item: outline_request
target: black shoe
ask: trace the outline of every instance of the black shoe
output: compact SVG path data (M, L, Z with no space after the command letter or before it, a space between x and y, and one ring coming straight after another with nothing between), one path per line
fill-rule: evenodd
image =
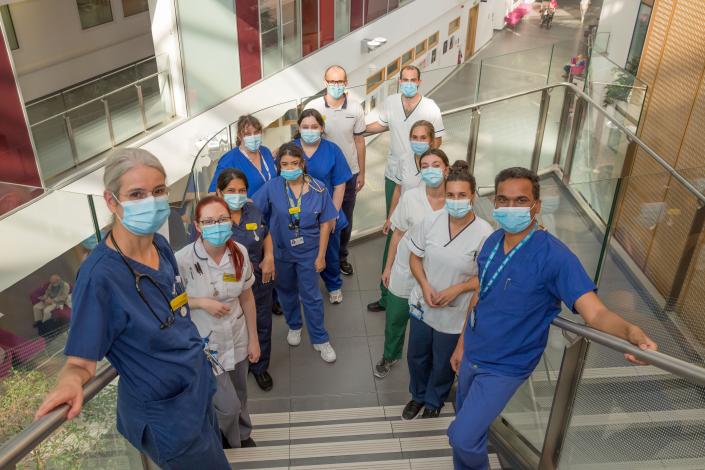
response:
M241 448L257 447L257 446L254 440L250 437L245 440L242 440L241 443Z
M380 379L385 378L391 371L392 366L398 362L398 360L389 360L382 358L375 366L373 372L374 376Z
M435 418L439 417L441 410L442 409L437 409L435 410L427 408L424 408L424 409L423 413L421 417L422 419L431 418Z
M404 408L401 416L403 420L412 420L417 417L417 416L423 407L423 404L412 400L406 404Z
M270 374L266 371L262 372L264 373L258 374L253 372L253 375L260 389L266 392L272 390L273 386L273 380Z
M282 315L283 313L283 311L279 303L277 302L275 302L272 307L272 313L275 315Z
M369 303L367 306L367 311L374 312L378 312L385 311L385 306L381 305L379 301L374 301L376 302Z
M343 260L345 261L340 261L340 269L342 274L347 276L351 276L354 272L353 267L347 260Z
M36 328L40 326L43 322L41 321L36 321L33 323L33 327Z

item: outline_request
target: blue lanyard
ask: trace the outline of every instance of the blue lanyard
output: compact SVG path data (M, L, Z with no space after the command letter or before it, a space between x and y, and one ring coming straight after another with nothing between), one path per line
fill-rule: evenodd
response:
M260 160L260 167L266 171L267 175L266 178L262 170L258 169L245 153L241 151L241 152L260 175L265 183L272 178L270 170L263 157L261 151L258 151L258 156Z
M485 286L484 282L487 271L500 246L504 242L504 237L501 237L500 239L491 251L480 278L480 298L484 297L494 283L496 279L518 250L525 245L535 232L537 228L535 228L511 250L507 255L493 275L491 277Z

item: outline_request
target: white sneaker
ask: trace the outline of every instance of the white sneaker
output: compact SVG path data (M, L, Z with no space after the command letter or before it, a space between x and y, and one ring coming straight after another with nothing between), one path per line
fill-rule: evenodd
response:
M297 346L301 344L302 329L295 330L289 329L287 336L287 343L291 346Z
M329 300L331 304L338 304L342 303L343 299L343 295L341 290L339 289L328 293L330 294L329 295Z
M322 359L326 362L331 363L336 361L336 354L333 348L329 342L318 344L314 344L313 347L315 350L320 352Z

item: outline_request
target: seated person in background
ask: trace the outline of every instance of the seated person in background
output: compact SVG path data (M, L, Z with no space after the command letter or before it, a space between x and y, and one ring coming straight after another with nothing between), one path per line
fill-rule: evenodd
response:
M70 303L70 287L69 282L63 281L59 275L55 274L50 277L49 284L44 294L40 297L40 301L33 306L33 310L34 322L33 326L36 327L41 323L50 319L53 311L58 308L62 308L66 305Z
M563 78L567 78L571 75L574 76L583 74L584 71L587 64L587 57L582 54L578 54L572 58L569 64L564 65L563 69L564 73L562 75Z

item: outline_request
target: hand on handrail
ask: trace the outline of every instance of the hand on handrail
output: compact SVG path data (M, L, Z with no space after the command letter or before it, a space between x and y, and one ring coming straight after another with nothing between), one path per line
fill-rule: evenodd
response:
M639 327L632 324L626 340L644 351L649 350L654 351L658 351L658 345ZM649 363L638 359L633 355L628 353L624 353L625 359L634 364L641 365L646 365Z

